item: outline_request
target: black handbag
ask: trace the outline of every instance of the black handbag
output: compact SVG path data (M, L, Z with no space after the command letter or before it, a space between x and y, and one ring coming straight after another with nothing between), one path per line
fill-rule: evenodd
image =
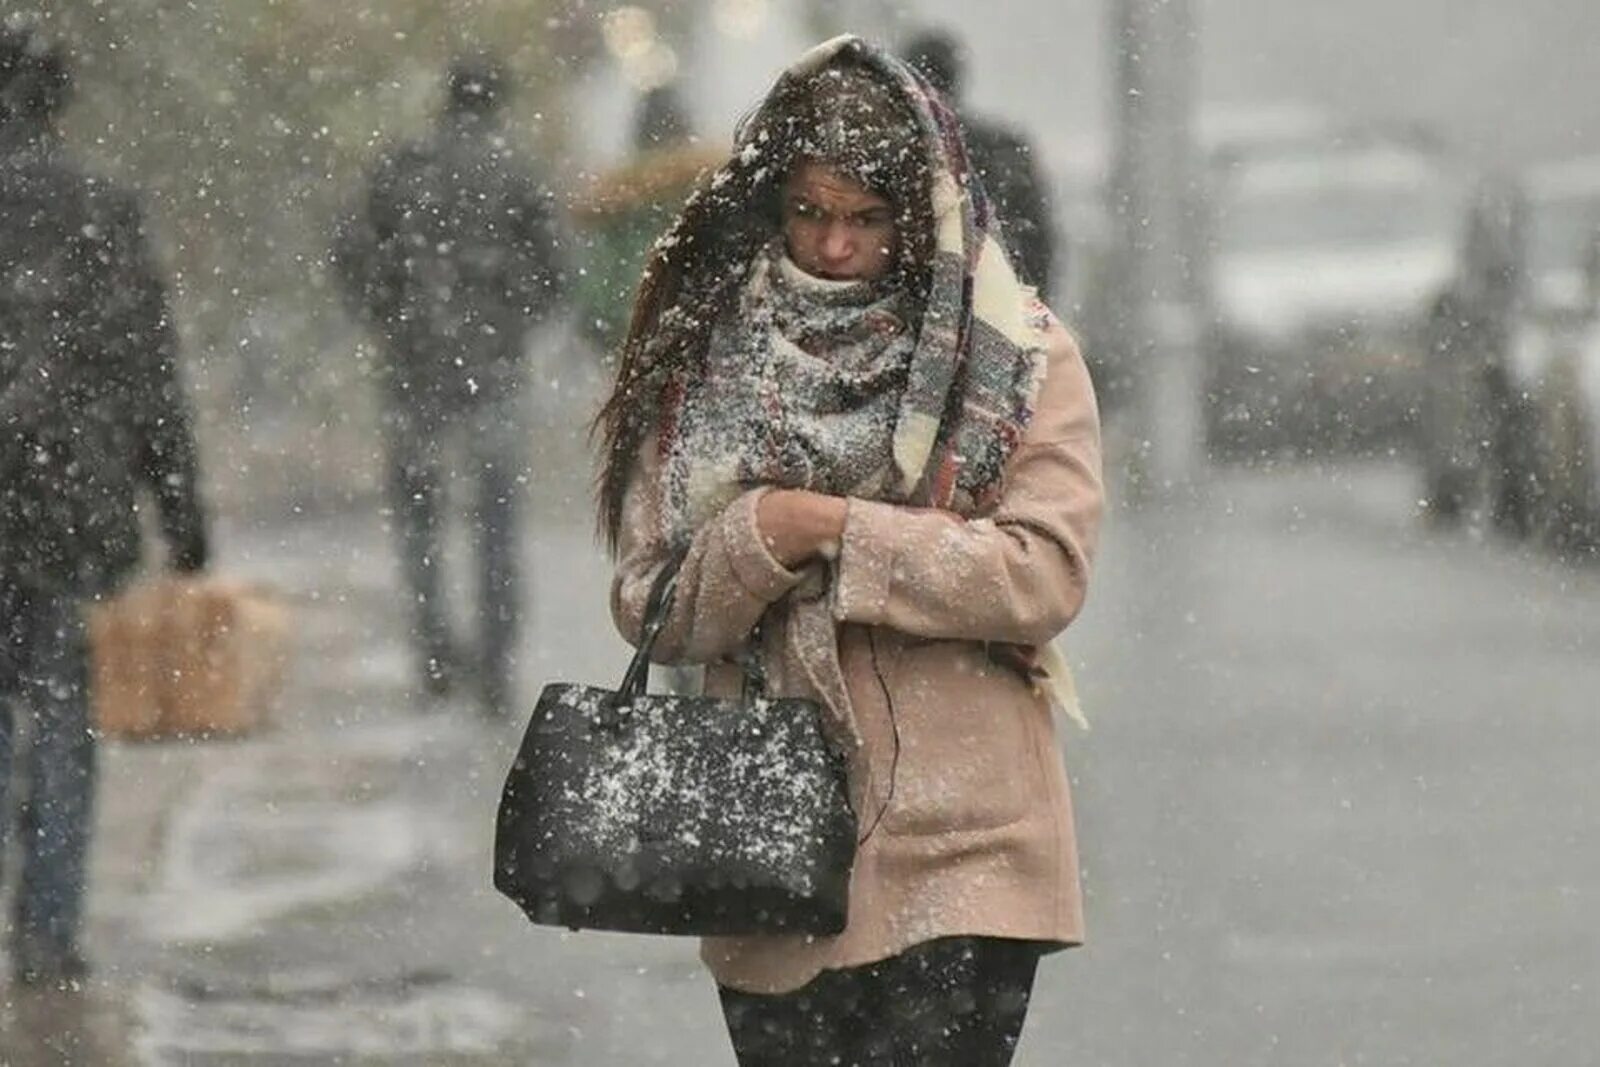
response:
M504 786L496 826L494 884L536 923L590 929L679 935L836 934L844 929L858 822L849 805L843 755L826 739L817 702L801 699L769 699L756 655L744 656L745 690L738 699L646 694L649 655L672 602L682 553L667 562L651 591L641 641L618 691L561 682L544 687Z

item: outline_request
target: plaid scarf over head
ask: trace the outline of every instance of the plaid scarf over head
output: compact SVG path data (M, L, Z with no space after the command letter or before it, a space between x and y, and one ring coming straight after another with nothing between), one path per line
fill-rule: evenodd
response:
M770 164L755 142L763 111L792 86L845 59L862 66L903 100L917 124L916 138L929 168L934 238L926 302L903 319L916 333L902 338L864 327L883 311L884 294L856 301L856 314L845 313L838 299L800 291L798 304L772 292L782 240L739 267L745 277L737 305L714 328L707 358L667 386L659 423L666 481L662 517L668 542L678 543L744 490L766 484L936 507L967 515L983 512L999 496L1004 468L1027 430L1043 373L1044 358L1032 294L1018 282L998 237L990 203L969 165L957 118L933 88L902 61L857 37L843 36L814 48L787 70L742 132L731 159L712 176L709 188L753 186L751 171ZM832 361L823 389L796 389L795 366ZM767 431L752 448L750 420L768 420ZM819 425L833 430L833 447L817 447ZM863 465L863 443L874 451ZM745 398L742 410L728 398Z

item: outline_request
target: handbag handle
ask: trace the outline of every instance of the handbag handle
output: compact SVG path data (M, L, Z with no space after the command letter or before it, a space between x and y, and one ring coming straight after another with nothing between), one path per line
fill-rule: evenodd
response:
M664 626L674 598L679 571L688 551L688 544L674 550L664 563L653 584L647 601L641 637L618 691L618 705L625 705L645 693L651 653L660 632Z
M604 720L611 725L618 725L623 710L646 691L651 653L658 637L665 624L675 596L679 571L688 551L687 544L676 549L668 556L654 582L647 600L640 640L617 692L615 701L608 706ZM747 701L765 696L766 681L755 639L760 632L759 623L752 634L752 647L747 647L738 659L744 674L742 700Z

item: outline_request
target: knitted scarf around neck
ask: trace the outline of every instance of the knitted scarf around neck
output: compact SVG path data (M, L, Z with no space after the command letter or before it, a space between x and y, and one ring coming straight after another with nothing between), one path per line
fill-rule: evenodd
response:
M831 282L807 276L784 254L778 241L758 255L741 290L736 313L725 317L712 333L704 370L682 403L668 456L665 500L670 534L688 533L712 517L744 489L758 484L809 489L834 495L889 499L896 490L891 444L915 343L903 294L864 282Z

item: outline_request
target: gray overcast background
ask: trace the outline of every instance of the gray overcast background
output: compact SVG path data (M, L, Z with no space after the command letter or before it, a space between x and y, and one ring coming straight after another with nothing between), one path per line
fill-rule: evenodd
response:
M1431 119L1469 151L1506 164L1523 157L1545 159L1600 151L1600 3L1583 0L1197 0L1201 39L1201 97L1206 100L1245 101L1298 100L1359 115ZM902 9L965 31L973 49L972 93L975 104L1014 116L1053 140L1092 130L1102 123L1108 104L1107 20L1105 0L934 0Z
M1600 152L1600 64L1600 1L1576 0L1195 0L1200 36L1200 100L1228 108L1297 103L1355 118L1424 120L1475 158L1504 167ZM1091 176L1103 160L1110 99L1109 0L841 0L842 25L895 38L922 24L960 31L970 48L969 103L978 110L1015 121L1031 132L1055 172ZM774 15L755 39L733 42L706 32L695 46L685 74L705 134L726 138L735 119L761 95L772 77L815 37L791 1L771 4ZM574 150L614 157L621 150L632 93L616 82L589 99L589 112L602 120L585 131L590 143Z

